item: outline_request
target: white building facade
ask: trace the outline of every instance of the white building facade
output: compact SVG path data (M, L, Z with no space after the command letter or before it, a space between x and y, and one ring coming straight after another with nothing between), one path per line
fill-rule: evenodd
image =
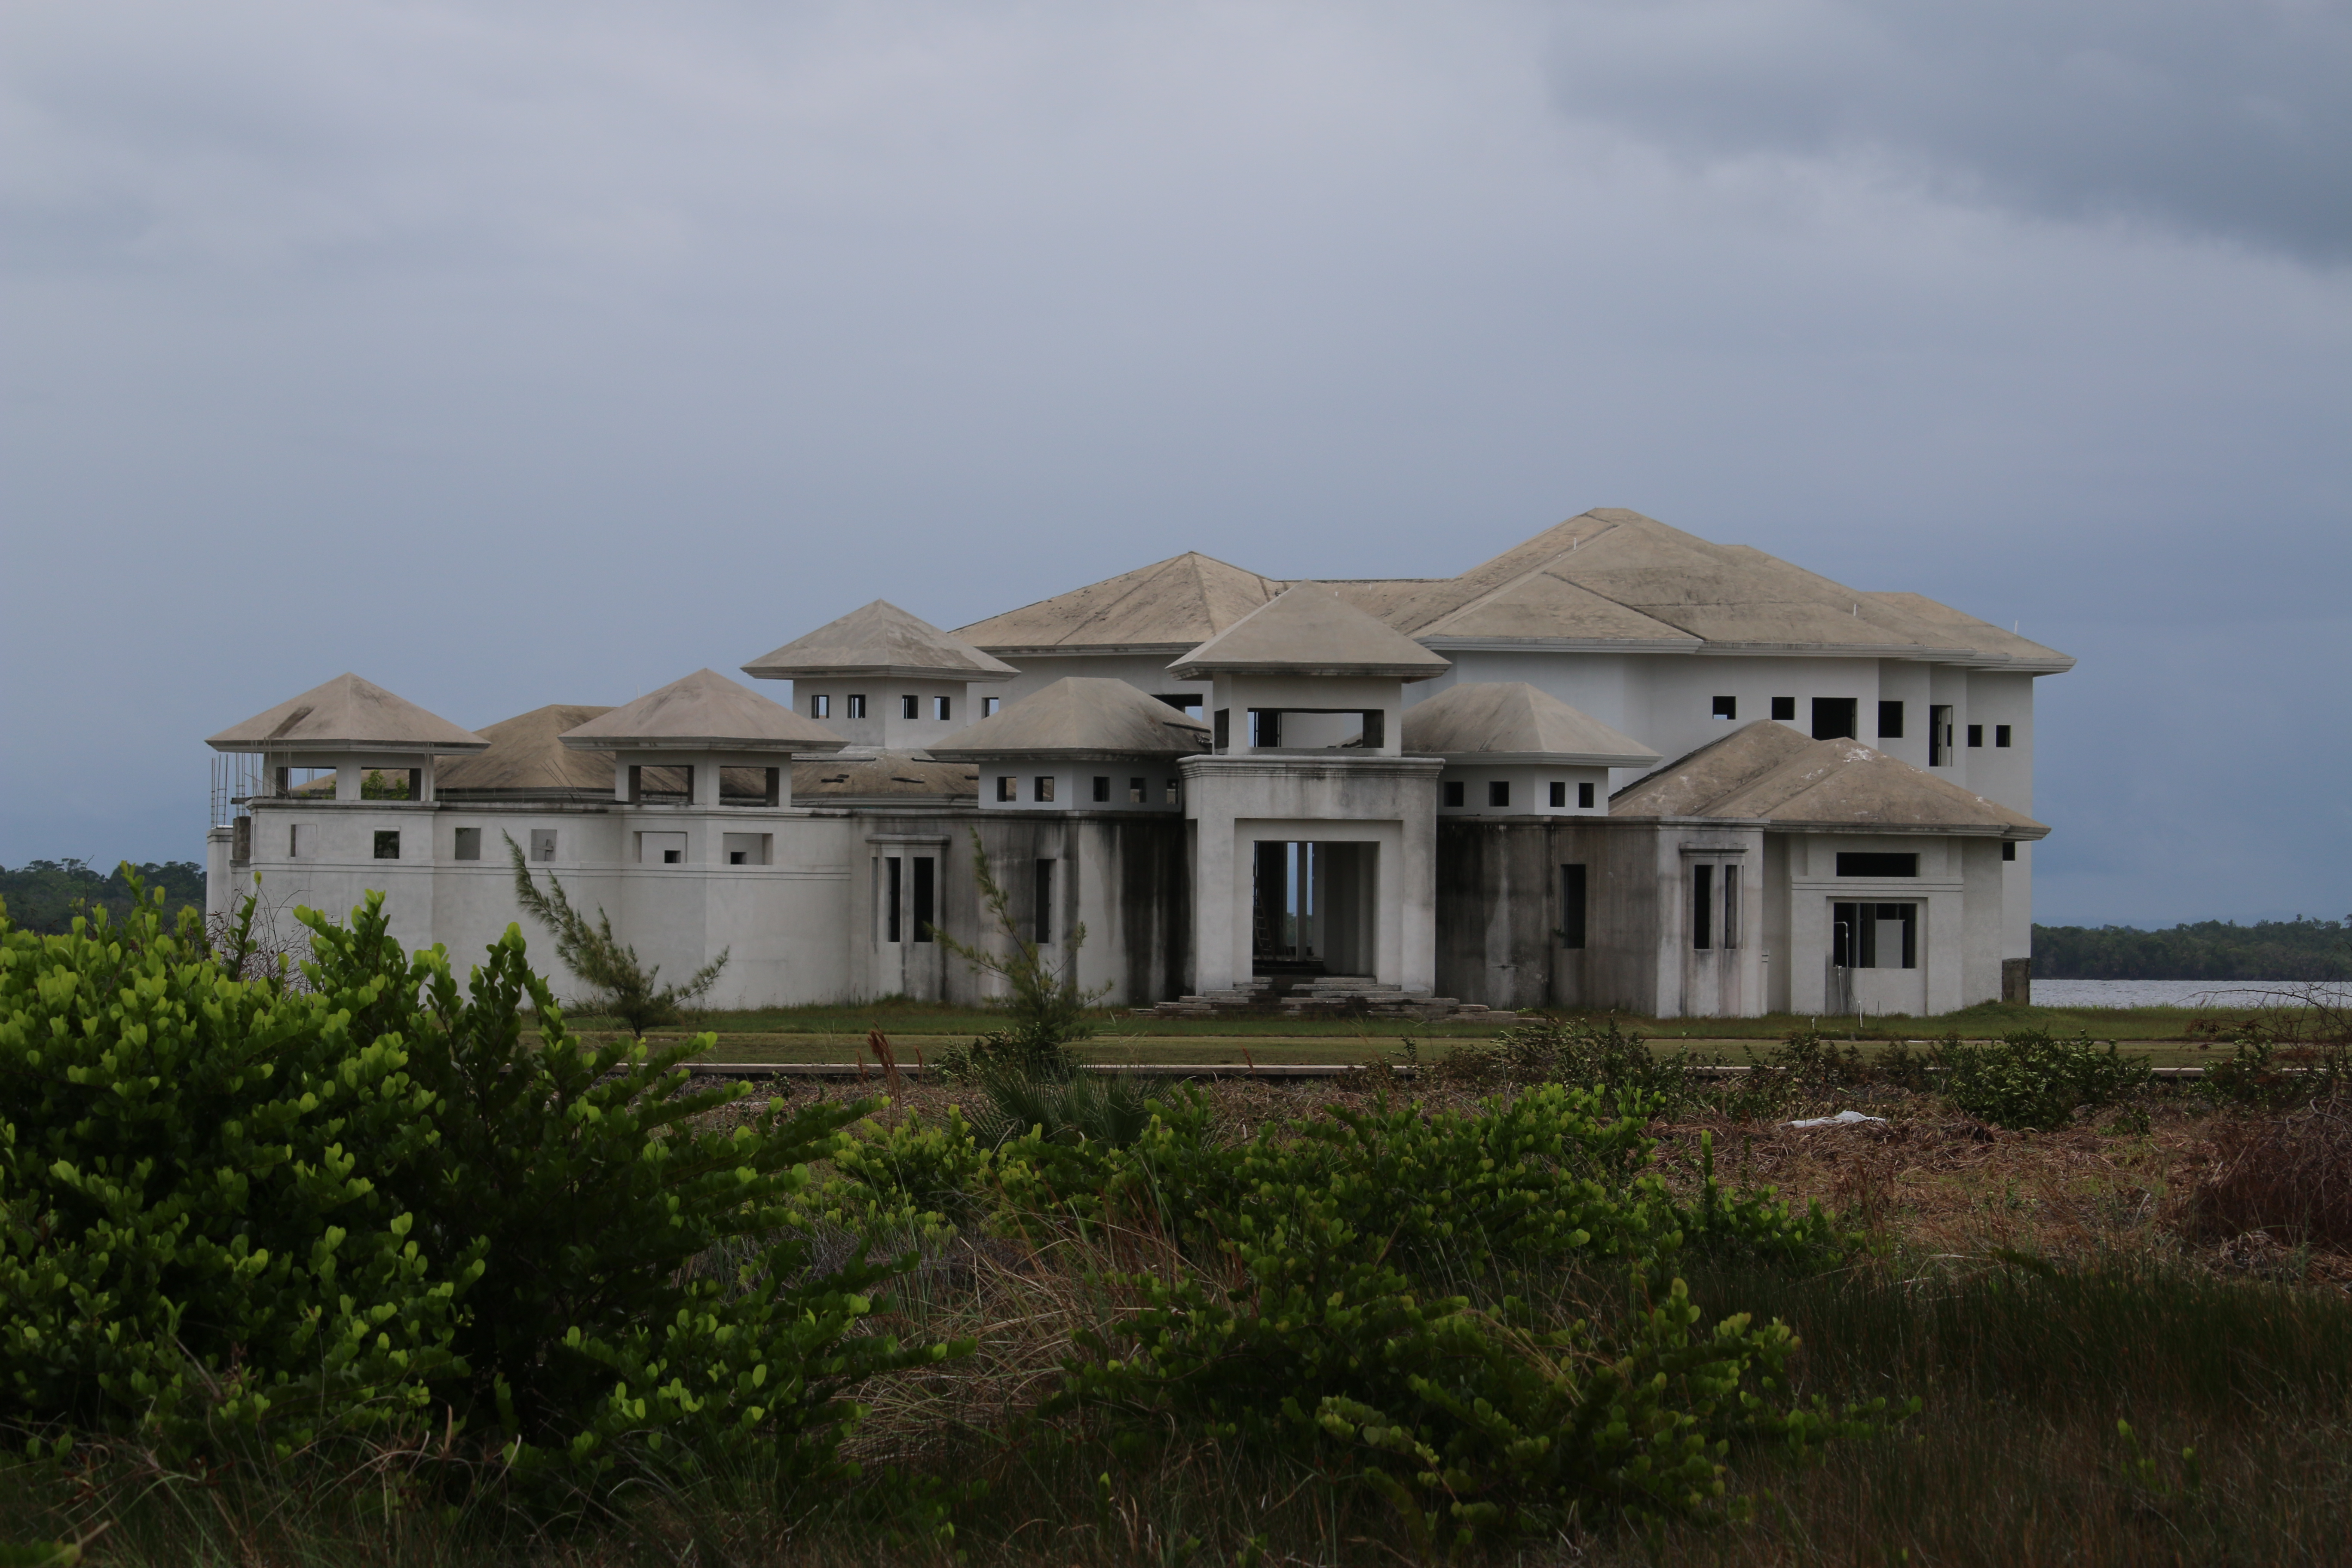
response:
M1058 948L1084 983L1124 1007L1354 984L1431 1006L1627 1008L1647 1014L1937 1013L2023 993L2030 972L2033 679L2072 668L2068 657L1916 595L1859 593L1743 547L1719 546L1628 511L1587 512L1454 579L1286 583L1187 554L949 633L877 601L743 667L755 680L791 681L788 703L707 670L619 709L551 706L471 732L348 674L211 739L236 764L208 847L216 908L245 892L339 912L380 889L404 942L442 942L462 962L520 916L507 842L672 977L728 954L713 1005L742 1008L905 995L976 1000L986 988L935 936L1001 943L979 894L982 853L1026 936Z

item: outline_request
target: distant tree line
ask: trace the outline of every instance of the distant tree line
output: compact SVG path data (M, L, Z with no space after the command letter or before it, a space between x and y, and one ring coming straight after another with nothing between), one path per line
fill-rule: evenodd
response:
M2342 921L2298 918L2292 921L2261 921L2247 925L2214 921L2180 924L2168 930L2144 930L2121 926L2033 926L2033 971L2036 978L2231 981L2306 981L2352 978L2352 915Z
M21 930L51 934L66 934L74 917L101 906L118 920L131 908L132 894L120 865L104 873L76 858L33 860L14 870L0 866L0 895L10 921ZM150 893L160 888L164 891L167 911L184 906L205 907L205 872L196 862L146 863L133 868Z

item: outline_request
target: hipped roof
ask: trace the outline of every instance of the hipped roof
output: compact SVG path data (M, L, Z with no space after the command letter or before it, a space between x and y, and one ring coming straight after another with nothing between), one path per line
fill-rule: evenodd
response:
M1329 589L1391 628L1433 647L1483 647L1676 652L1784 652L1915 658L2031 673L2058 673L2073 667L2072 658L1916 595L1858 591L1747 546L1719 545L1628 510L1604 507L1566 521L1450 579L1330 581ZM1291 585L1194 552L1065 594L962 628L961 636L1001 655L1172 651L1212 638Z
M1002 654L1072 651L1178 654L1211 638L1274 597L1286 585L1196 552L1191 552L964 626L956 634L977 646Z
M1477 682L1454 685L1404 710L1402 724L1402 747L1406 753L1494 763L1517 762L1618 768L1646 767L1660 762L1660 754L1604 723L1525 682Z
M1609 807L1612 816L1707 816L1764 821L1787 828L1820 831L1965 833L2037 840L2050 832L2044 825L1936 775L1851 739L1811 741L1782 723L1759 720L1618 792Z
M561 734L614 710L604 705L550 704L485 727L478 732L490 742L489 749L478 754L452 760L437 768L436 792L493 792L520 795L544 792L593 792L609 795L614 784L610 755L570 749L560 743Z
M932 756L947 760L984 761L1016 757L1046 758L1099 756L1167 757L1206 750L1209 730L1180 710L1119 679L1074 677L1057 680L925 749Z
M757 679L859 678L982 681L1010 679L1018 673L1013 668L953 634L940 629L879 598L740 668Z
M757 751L822 752L836 752L847 742L837 733L707 668L698 671L563 733L560 741L569 749L594 751L646 750Z
M1171 672L1187 679L1221 672L1335 677L1373 677L1416 680L1430 679L1450 668L1450 663L1319 584L1303 584L1288 589L1171 663Z
M283 754L344 752L470 753L485 751L492 742L348 671L336 678L209 738L206 743L220 752Z

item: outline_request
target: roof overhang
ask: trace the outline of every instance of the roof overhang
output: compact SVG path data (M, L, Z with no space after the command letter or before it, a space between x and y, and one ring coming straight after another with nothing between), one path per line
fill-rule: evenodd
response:
M1426 753L1439 756L1450 766L1541 766L1623 768L1652 766L1664 759L1654 754L1557 752L1504 752L1475 751Z
M576 751L604 752L694 752L757 753L773 755L821 755L839 751L849 742L844 741L750 739L739 737L625 737L597 736L578 738L567 733L558 738L566 748Z

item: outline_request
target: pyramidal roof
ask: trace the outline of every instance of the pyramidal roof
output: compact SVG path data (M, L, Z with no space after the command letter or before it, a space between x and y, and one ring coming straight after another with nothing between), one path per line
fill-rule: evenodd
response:
M1190 552L958 629L957 635L992 653L1012 655L1062 651L1181 653L1218 634L1275 596L1285 585L1196 552Z
M1181 679L1219 672L1391 678L1412 680L1431 679L1451 668L1448 662L1318 584L1301 584L1286 590L1174 661L1169 668Z
M274 754L362 752L428 754L468 753L485 751L492 742L348 671L329 681L209 738L206 743L223 752L264 752Z
M837 733L712 670L703 668L561 734L564 747L590 751L643 750L762 751L828 753L846 744Z
M1402 750L1410 754L1436 755L1496 763L1518 762L1605 767L1647 767L1661 761L1659 753L1527 682L1481 682L1454 685L1405 710L1401 725Z
M2045 826L1957 784L1851 739L1812 741L1773 721L1758 721L1613 795L1610 815L1699 816L1762 820L1789 828L1979 834L2014 839L2039 839L2050 831Z
M609 797L614 787L610 759L563 746L558 738L563 733L613 710L602 705L550 704L482 728L478 733L490 742L488 751L451 761L438 769L436 792L497 792L502 794L583 791Z
M1057 680L1004 707L1000 711L925 748L931 756L946 760L981 761L1004 757L1124 756L1171 756L1206 750L1210 731L1197 721L1125 681L1113 679L1072 677Z
M740 668L757 679L813 679L829 677L982 681L1010 679L1019 672L973 645L879 598Z

